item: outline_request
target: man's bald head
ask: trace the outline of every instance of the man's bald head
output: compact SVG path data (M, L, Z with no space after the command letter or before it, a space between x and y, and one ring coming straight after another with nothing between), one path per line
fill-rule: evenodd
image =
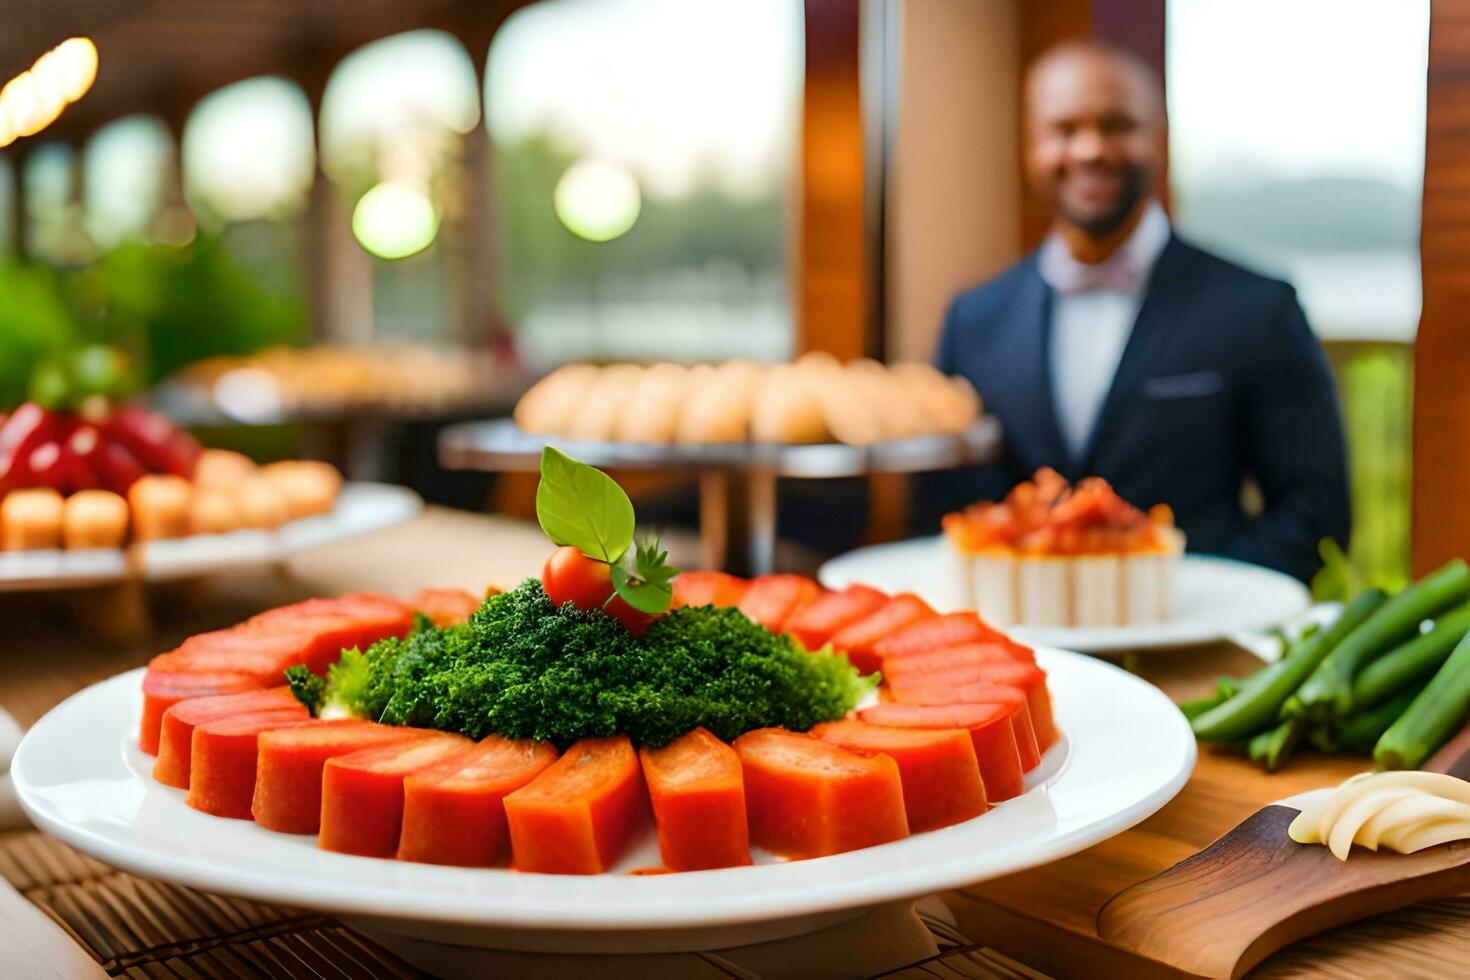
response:
M1093 238L1105 238L1128 223L1152 194L1163 163L1166 125L1163 92L1154 71L1135 55L1102 41L1066 41L1043 54L1028 71L1025 87L1025 114L1028 176L1034 189L1048 201L1059 219Z

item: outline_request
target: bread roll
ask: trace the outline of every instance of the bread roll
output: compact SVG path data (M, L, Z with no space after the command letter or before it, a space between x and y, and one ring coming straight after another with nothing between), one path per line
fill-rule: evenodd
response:
M130 516L128 504L120 495L106 490L82 490L65 499L63 514L62 533L64 548L74 550L121 547L126 540Z
M140 540L153 540L179 538L189 534L189 517L192 494L191 484L177 475L146 475L134 482L127 495L130 510L134 537Z
M314 461L291 460L271 464L261 468L261 476L274 485L284 498L291 519L329 513L333 508L342 483L341 474L330 464Z
M64 503L61 494L50 488L34 488L9 492L0 503L0 547L4 550L24 550L55 549L61 547Z
M654 365L646 369L633 388L618 417L613 437L619 442L649 443L668 443L674 439L681 409L688 394L691 371L682 365L664 363Z
M287 498L273 482L263 477L254 477L235 489L234 497L242 527L263 530L274 529L289 520L291 516Z
M563 434L600 372L596 365L576 364L560 367L539 381L521 398L514 411L515 422L524 432L538 434Z
M751 405L750 434L752 439L759 442L794 444L827 442L831 440L831 433L826 423L814 376L822 368L803 369L802 362L774 367L767 371Z
M855 382L854 375L845 370L818 372L813 377L826 426L837 441L852 445L863 445L878 441L883 437L883 430L876 416L877 406L871 403L865 386Z
M748 438L752 403L765 372L762 366L750 360L733 360L718 366L697 384L692 384L677 431L677 441L688 443L727 443L744 441Z
M872 414L883 439L901 439L930 434L933 428L923 411L919 407L913 391L907 388L882 364L872 359L862 358L849 362L844 369L856 389L873 410Z
M206 449L200 455L192 480L199 487L220 488L228 490L237 487L256 473L257 467L255 463L243 454L227 450L213 449Z
M243 520L234 494L229 490L219 487L196 487L190 506L189 525L191 534L222 534L240 529L243 525Z
M891 367L894 376L912 395L934 431L947 434L957 434L964 431L979 414L979 399L970 383L964 378L947 376L929 364L918 362L902 362Z
M645 372L641 366L629 364L617 364L603 368L595 381L588 389L562 434L567 438L580 441L607 441L612 439L622 412L629 403L633 390Z

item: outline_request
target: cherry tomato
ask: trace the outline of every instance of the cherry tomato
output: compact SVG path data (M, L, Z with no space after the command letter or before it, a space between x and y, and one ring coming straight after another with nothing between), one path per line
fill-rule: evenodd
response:
M563 546L555 551L548 559L543 570L543 587L556 607L571 602L579 608L590 609L601 607L613 593L610 564L587 557L575 546Z
M635 636L641 636L655 617L651 614L645 613L631 606L620 596L614 596L605 608L606 612L617 620Z

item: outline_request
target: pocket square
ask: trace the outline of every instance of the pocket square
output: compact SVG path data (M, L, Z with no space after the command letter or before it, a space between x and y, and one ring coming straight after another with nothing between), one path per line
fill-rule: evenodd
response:
M1144 383L1144 394L1146 398L1162 400L1201 397L1216 394L1224 389L1224 381L1221 375L1214 371L1208 370L1174 375L1148 377Z

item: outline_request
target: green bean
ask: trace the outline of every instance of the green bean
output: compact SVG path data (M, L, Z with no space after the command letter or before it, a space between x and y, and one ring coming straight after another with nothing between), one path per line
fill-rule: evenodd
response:
M1391 698L1350 718L1342 724L1336 733L1337 746L1343 751L1360 754L1370 754L1381 737L1408 708L1419 692L1417 688L1403 691Z
M1291 718L1251 738L1248 753L1251 759L1260 763L1270 772L1274 772L1283 766L1295 748L1305 728L1305 721L1300 718Z
M1319 725L1311 728L1306 736L1313 748L1325 754L1337 753L1340 747L1338 735L1330 726Z
M1363 668L1352 683L1354 711L1361 711L1387 701L1406 689L1417 690L1443 664L1459 641L1470 631L1470 604L1447 613L1436 620L1431 630L1406 642Z
M1403 713L1381 737L1374 750L1375 764L1382 769L1416 769L1458 730L1470 709L1470 634L1455 647L1448 659Z
M1346 605L1332 626L1299 641L1287 655L1248 678L1235 696L1192 720L1192 728L1197 737L1207 740L1227 740L1247 737L1276 724L1283 704L1341 641L1359 627L1386 600L1383 592L1371 588Z
M1343 719L1353 712L1353 680L1359 671L1391 649L1416 635L1422 623L1470 599L1470 570L1462 560L1455 559L1427 577L1405 588L1381 605L1373 615L1333 650L1304 682L1285 714L1302 714L1318 718L1333 714Z
M1179 702L1178 707L1187 719L1192 719L1210 709L1223 703L1239 691L1240 685L1236 679L1224 676L1217 678L1216 690L1211 694L1200 698Z

